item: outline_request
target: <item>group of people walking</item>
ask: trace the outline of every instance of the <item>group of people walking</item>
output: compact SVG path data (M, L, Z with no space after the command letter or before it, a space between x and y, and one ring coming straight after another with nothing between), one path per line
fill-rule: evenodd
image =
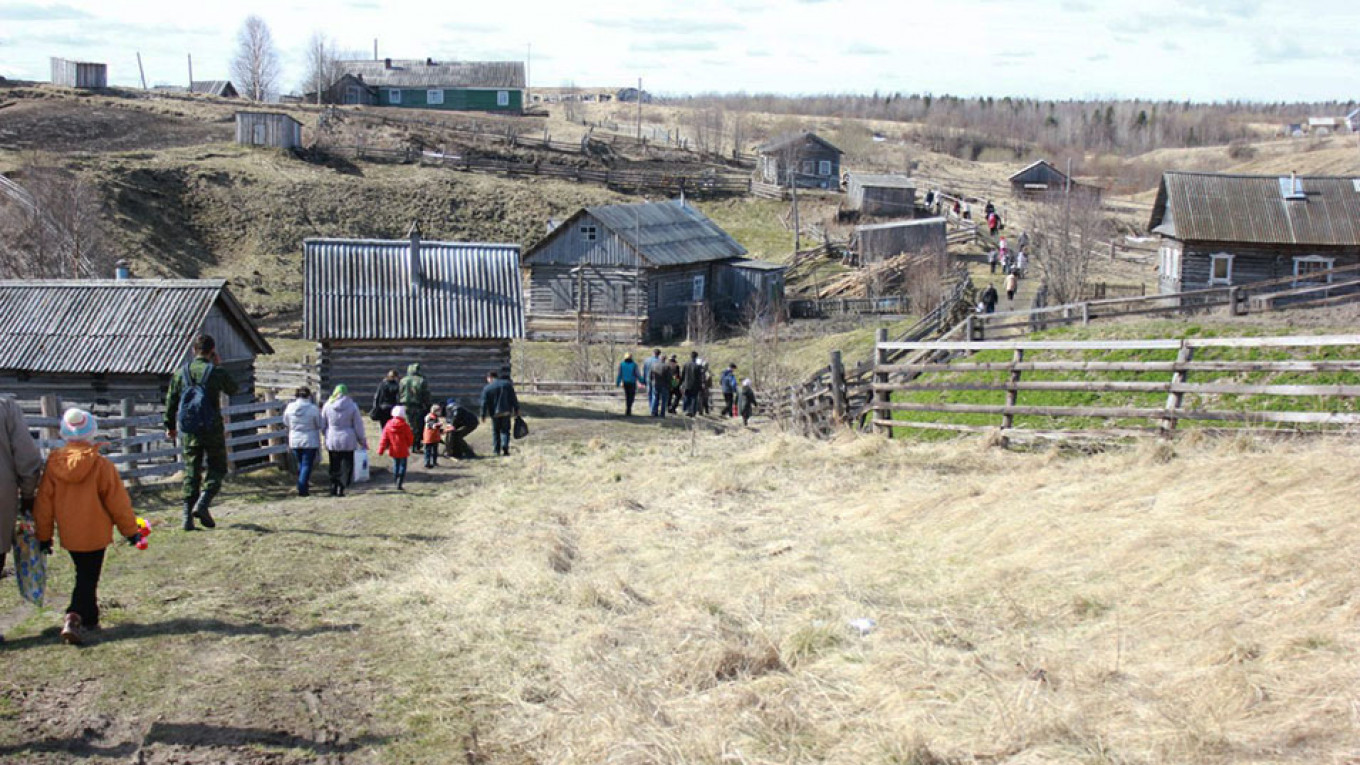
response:
M682 366L676 354L665 357L660 349L654 349L652 355L639 367L631 353L626 353L617 370L615 385L622 388L625 396L625 416L631 416L638 388L647 388L650 416L659 418L682 411L688 417L712 414L714 378L710 366L696 351L691 351L689 361ZM745 425L758 405L750 378L737 385L737 364L729 364L717 381L723 397L722 416L727 417L741 416Z

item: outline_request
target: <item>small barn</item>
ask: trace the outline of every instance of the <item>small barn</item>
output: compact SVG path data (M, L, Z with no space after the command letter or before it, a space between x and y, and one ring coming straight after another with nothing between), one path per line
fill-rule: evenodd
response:
M107 65L103 63L74 61L56 57L52 57L50 61L51 65L51 82L56 85L74 88L91 89L107 88L108 84L107 75Z
M1310 273L1360 263L1360 178L1325 176L1283 176L1166 172L1161 179L1148 229L1160 237L1159 288L1163 294L1292 276L1301 281L1310 280Z
M1072 194L1099 201L1102 191L1099 187L1081 183L1071 179L1051 163L1042 159L1029 165L1009 177L1013 195L1021 198L1044 199L1062 195L1070 189Z
M380 60L338 61L339 78L322 92L326 103L457 111L477 111L519 113L523 110L526 79L524 62L515 61L466 61L440 62L430 58L422 60L387 59Z
M1348 113L1345 119L1346 125L1351 132L1360 133L1360 108L1358 108Z
M484 387L486 371L510 366L510 341L525 336L519 264L520 250L517 245L424 241L414 226L408 240L309 239L304 242L303 337L316 342L323 390L344 382L360 404L369 400L387 370L396 369L403 374L410 363L420 363L435 398L474 396Z
M0 281L0 389L24 399L35 399L52 392L67 402L106 409L126 398L144 404L162 404L170 381L192 357L190 347L197 334L206 332L215 338L224 366L242 386L241 401L250 400L254 386L256 356L274 352L222 280L115 279L111 280L58 280Z
M915 220L899 221L857 226L852 235L851 250L857 254L861 265L877 262L906 254L930 254L944 259L947 246L947 229L945 219L937 217Z
M799 188L837 189L840 185L840 165L843 152L829 142L813 133L805 131L782 134L757 147L758 162L757 169L758 176L762 182L787 187L796 182Z
M289 115L277 112L238 111L235 116L236 126L236 142L243 145L262 146L285 149L293 149L302 147L302 124Z
M857 173L850 173L847 182L847 207L865 216L877 216L908 217L914 215L916 183L913 179L904 176Z
M206 81L193 81L189 89L191 93L201 94L224 98L239 98L239 93L230 80L208 80Z
M708 307L719 321L736 320L753 294L769 295L783 300L783 268L745 259L746 249L699 211L679 201L593 207L582 209L553 229L527 252L524 260L529 288L528 330L531 339L572 339L585 332L629 342L684 336L690 316L696 308Z

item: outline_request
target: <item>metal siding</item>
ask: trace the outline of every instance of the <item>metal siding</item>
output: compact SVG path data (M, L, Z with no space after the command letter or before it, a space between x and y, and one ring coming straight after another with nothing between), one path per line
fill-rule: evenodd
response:
M604 206L587 208L587 212L630 246L640 251L647 263L657 266L696 264L745 256L746 250L729 235L699 211L678 201L671 202Z
M1249 244L1340 246L1360 246L1360 196L1351 177L1300 176L1298 180L1307 196L1305 201L1289 201L1282 197L1279 176L1246 176L1194 173L1169 172L1164 174L1153 217L1154 227L1165 219L1174 221L1175 237L1182 241L1239 242Z
M385 60L371 61L366 60L338 62L342 72L360 79L370 87L390 88L434 88L441 87L455 89L478 88L492 88L518 90L526 87L524 63L515 61L465 62L438 62L429 67L424 60L400 60L392 59L392 68L387 68Z
M410 242L406 240L306 240L304 247L304 335L312 340L506 339L523 337L522 287L519 272L519 248L513 245L421 242L420 254L421 284L413 289L408 265Z

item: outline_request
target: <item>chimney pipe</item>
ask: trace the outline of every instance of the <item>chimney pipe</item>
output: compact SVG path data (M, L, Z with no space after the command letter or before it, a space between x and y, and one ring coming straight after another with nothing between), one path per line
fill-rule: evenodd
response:
M115 263L114 278L120 281L131 280L130 263L126 260L120 259Z
M413 293L420 288L422 279L420 263L421 235L418 225L418 221L413 221L408 234L410 242L408 253L408 269Z
M385 68L390 70L392 67L392 58L385 58L384 60Z
M432 58L427 57L426 64L428 66L434 66L435 62Z

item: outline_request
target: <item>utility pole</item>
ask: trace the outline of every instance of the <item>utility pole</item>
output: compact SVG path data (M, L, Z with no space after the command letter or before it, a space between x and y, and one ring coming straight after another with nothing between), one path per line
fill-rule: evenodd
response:
M642 78L638 77L637 96L637 138L640 143L641 140L642 98L643 100L642 82Z
M527 108L527 104L531 102L530 94L531 86L532 43L527 44L526 60L525 97L525 103L521 105L521 108Z
M147 86L140 52L137 52L136 55L142 87L144 91L148 89Z
M192 59L192 53L187 54L188 66L189 86L190 92L192 92L193 82Z
M378 39L374 37L373 46L373 60L376 61L378 60Z

